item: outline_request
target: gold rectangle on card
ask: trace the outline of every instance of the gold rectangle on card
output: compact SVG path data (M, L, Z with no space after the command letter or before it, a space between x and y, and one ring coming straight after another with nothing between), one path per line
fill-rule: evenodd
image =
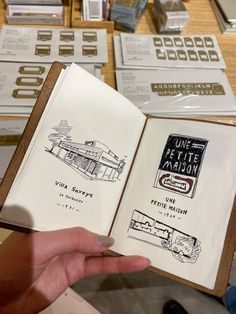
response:
M159 37L155 37L153 38L154 46L158 47L162 47L163 46L162 39Z
M47 41L52 39L52 31L48 30L39 30L37 34L37 40L43 41Z
M97 41L97 33L93 31L86 31L85 33L85 30L82 34L83 38L83 41L92 42Z
M194 45L193 41L191 37L184 37L184 42L186 47L194 47Z
M60 31L60 41L66 41L66 42L70 41L74 41L74 31Z
M211 37L204 37L205 46L208 48L210 47L213 48L214 46L214 45L213 41Z
M34 89L14 89L12 95L15 98L20 98L35 99L39 96L40 90Z
M85 56L96 56L97 54L97 46L93 45L95 46L83 45L82 48L82 54Z
M19 71L20 74L28 74L32 75L39 74L43 74L45 71L45 67L41 66L30 66L26 65L24 66L20 66L18 71Z
M49 45L36 45L35 48L35 55L44 56L50 55L51 50L51 46Z
M157 59L164 60L166 59L166 53L164 49L156 49L156 53Z
M183 47L184 46L183 43L182 39L178 37L174 37L174 43L176 47Z
M220 61L219 57L216 51L214 50L209 50L208 52L210 60L213 62L217 62Z
M43 78L36 77L20 76L22 77L17 77L16 80L16 84L20 86L38 86L42 85L43 81Z
M0 146L13 146L17 145L21 137L21 135L0 135Z
M59 55L66 56L70 56L74 55L74 46L72 45L59 45Z

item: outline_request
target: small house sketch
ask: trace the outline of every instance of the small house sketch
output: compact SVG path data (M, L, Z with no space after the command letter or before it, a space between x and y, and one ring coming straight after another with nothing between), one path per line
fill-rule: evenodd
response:
M68 134L72 128L68 124L67 120L61 120L60 124L54 128L57 132L49 135L48 137L52 144L52 148L46 148L46 151L52 154L56 157L60 159L66 164L75 170L86 179L95 180L111 181L114 182L118 180L123 171L125 164L125 160L120 158L104 144L96 140L86 141L83 143L73 142Z
M177 259L180 263L195 263L197 260L201 251L200 241L195 237L181 231L161 222L137 210L134 210L131 219L128 230L128 237L134 238L136 239L167 250L171 251L173 257Z

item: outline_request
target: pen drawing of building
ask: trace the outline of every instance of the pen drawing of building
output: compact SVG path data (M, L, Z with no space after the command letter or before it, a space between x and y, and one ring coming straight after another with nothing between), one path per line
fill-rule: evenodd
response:
M83 143L72 142L71 138L68 134L72 128L68 124L66 120L62 120L58 126L53 128L58 132L49 135L49 139L52 143L51 149L46 150L51 153L71 167L80 173L84 178L94 180L100 180L115 181L119 180L119 176L123 171L125 164L125 160L120 158L105 145L98 141L86 141Z

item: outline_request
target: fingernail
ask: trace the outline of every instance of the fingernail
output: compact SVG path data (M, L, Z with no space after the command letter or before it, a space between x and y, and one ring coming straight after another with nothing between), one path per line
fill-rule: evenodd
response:
M98 246L101 247L106 247L106 248L110 247L114 244L114 240L113 238L102 235L99 235L98 238Z

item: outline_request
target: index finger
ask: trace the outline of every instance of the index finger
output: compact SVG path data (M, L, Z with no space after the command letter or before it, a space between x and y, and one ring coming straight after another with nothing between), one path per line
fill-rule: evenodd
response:
M37 256L41 256L41 260L45 261L51 259L56 256L69 253L78 252L84 254L92 253L97 253L102 252L111 246L115 242L112 238L94 233L89 231L84 228L78 227L73 227L75 228L70 228L53 231L38 232L31 234L33 243L34 252Z

